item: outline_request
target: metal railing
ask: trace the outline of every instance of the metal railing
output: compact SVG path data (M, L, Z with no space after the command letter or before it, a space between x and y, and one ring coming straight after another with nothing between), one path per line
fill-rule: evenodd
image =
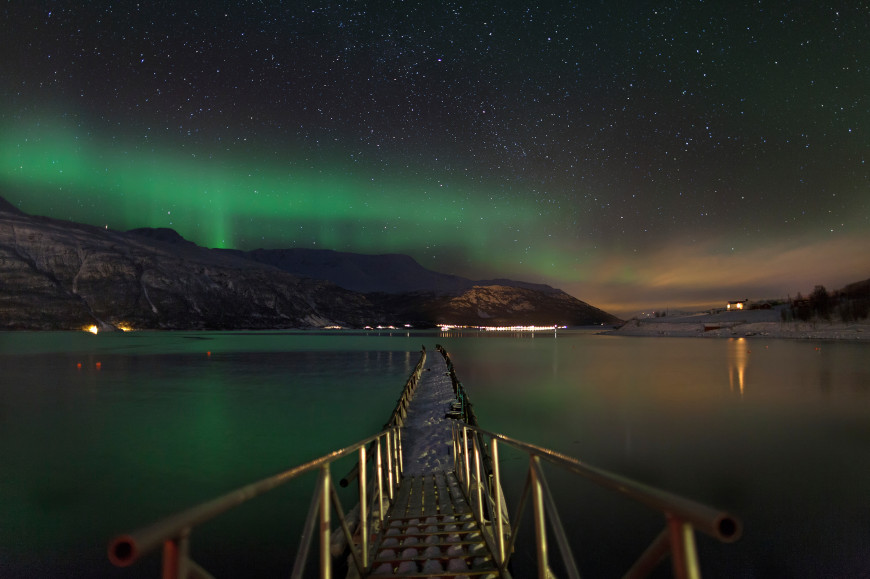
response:
M351 550L353 563L361 575L370 566L368 541L369 535L382 525L385 513L399 485L401 476L398 443L398 428L393 428L294 468L240 488L215 499L184 511L144 528L114 538L109 544L108 557L115 566L125 567L163 546L162 579L175 579L192 577L207 578L213 577L190 557L190 536L194 528L251 499L288 482L303 474L314 471L320 472L304 527L291 577L296 578L302 577L318 521L320 577L324 579L331 577L331 555L330 550L332 515L330 506L334 507L338 523ZM359 454L359 464L366 464L369 445L374 445L375 465L372 476L364 468L359 470L359 547L354 544L351 528L357 521L349 522L342 508L330 471L330 464L355 452ZM370 475L376 480L376 488L371 492L367 489ZM368 513L376 514L377 519L373 521Z
M640 556L623 577L632 579L646 577L670 552L673 562L673 575L678 579L695 579L701 577L693 531L698 530L726 544L735 541L741 536L741 522L730 514L583 463L571 457L531 444L523 442L456 421L453 426L454 467L474 513L495 556L501 569L506 569L513 551L519 526L530 496L532 500L538 575L540 579L552 577L553 573L549 563L549 549L546 524L548 519L568 577L579 578L572 551L542 469L543 460L661 512L665 517L665 527ZM511 528L505 517L507 510L502 490L499 463L499 443L504 443L528 455L529 469ZM492 475L485 472L483 441L489 439L489 451L492 457ZM486 512L491 513L490 521L486 521Z
M700 577L694 538L696 529L724 542L736 541L741 535L741 522L727 513L599 469L560 453L481 429L465 420L453 422L454 469L492 553L505 577L526 504L532 498L539 579L553 577L548 558L547 524L549 520L568 577L579 577L571 549L542 470L543 460L660 511L666 518L665 527L624 576L630 579L645 577L669 552L672 556L674 576L680 579ZM291 577L302 578L315 534L319 536L319 577L326 579L332 576L332 508L343 538L351 552L350 562L361 577L371 571L369 538L383 532L383 520L402 479L401 427L425 362L425 347L384 430L352 445L244 487L133 532L116 537L109 543L109 561L118 566L127 566L163 546L162 578L168 579L213 577L190 557L190 537L194 528L249 500L309 472L320 471L301 537ZM499 468L499 446L501 442L529 455L529 468L524 488L518 502L513 526L509 523ZM359 454L353 471L341 481L343 487L356 478L359 482L359 501L353 518L345 515L331 475L331 464L354 453ZM457 395L467 398L446 351L439 347L447 362ZM462 417L476 421L470 402ZM369 481L376 481L374 488L369 489Z
M390 428L396 426L400 427L404 425L410 403L414 396L416 388L423 370L427 354L425 346L422 346L420 358L414 369L407 380L402 392L392 413L384 428Z
M414 369L409 376L394 409L391 414L389 419L383 428L386 429L396 428L398 436L399 453L400 467L402 462L401 441L401 428L404 426L411 400L413 399L418 384L423 371L427 355L425 346L422 346L421 355ZM360 465L356 463L351 469L340 481L341 487L346 487L358 476Z
M439 344L436 344L436 350L440 352L444 359L452 385L457 402L460 405L459 412L461 418L464 422L473 426L478 426L477 419L470 401L462 384L457 377L453 363L447 350Z
M382 431L354 444L288 470L237 489L217 498L176 514L151 525L114 538L109 542L108 557L115 566L128 566L162 546L162 579L212 578L211 574L193 560L190 554L190 536L195 527L210 520L231 509L309 472L320 471L301 537L291 577L302 577L315 533L319 536L319 576L324 579L332 576L330 547L331 543L332 507L350 552L353 565L361 576L370 569L368 538L382 529L384 517L400 483L402 475L401 428L424 364L426 355L424 347L420 360L406 383L402 394L388 423ZM352 519L345 515L331 475L331 464L354 453L359 456L352 471L352 478L359 480L359 503L353 510L358 514ZM354 544L352 526L357 528L358 544ZM370 480L376 481L375 488L368 489ZM369 470L370 458L375 462Z

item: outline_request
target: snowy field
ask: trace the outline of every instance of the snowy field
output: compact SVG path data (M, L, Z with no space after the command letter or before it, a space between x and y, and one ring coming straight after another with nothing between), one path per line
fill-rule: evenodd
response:
M866 321L851 323L833 322L825 320L798 321L782 322L780 309L764 310L732 311L713 314L705 313L630 320L620 328L608 333L616 335L637 336L706 337L756 337L837 340L870 340L870 324Z

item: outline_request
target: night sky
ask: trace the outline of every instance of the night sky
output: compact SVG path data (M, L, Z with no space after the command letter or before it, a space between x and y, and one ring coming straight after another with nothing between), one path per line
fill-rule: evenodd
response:
M870 274L870 3L852 2L547 2L538 7L506 0L489 2L99 2L5 2L0 13L0 193L24 211L114 228L170 227L201 245L242 249L308 247L367 253L406 253L433 270L475 278L502 277L549 283L601 308L625 316L644 310L722 304L727 300L785 297L821 284L832 290Z

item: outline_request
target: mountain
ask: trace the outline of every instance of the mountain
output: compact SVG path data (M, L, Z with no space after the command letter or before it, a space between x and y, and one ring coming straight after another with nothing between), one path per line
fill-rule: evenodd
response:
M411 320L424 320L430 323L443 323L472 326L550 325L569 326L596 325L613 325L623 323L618 318L575 298L560 290L543 291L516 286L497 285L477 285L456 295L439 295L422 292L396 295L386 294L367 294L368 298L383 311L390 312L399 318Z
M137 328L188 329L283 328L319 326L336 324L358 326L366 324L376 312L364 295L340 288L328 282L299 277L249 260L213 252L189 242L169 230L120 232L9 211L5 201L0 208L0 329L80 329L91 324L106 329L124 326Z
M343 288L362 293L376 292L394 294L413 292L428 292L439 295L458 295L477 286L501 286L527 289L555 295L563 292L547 285L503 279L482 280L476 281L458 276L439 273L425 268L410 256L398 254L367 255L323 249L292 248L288 249L261 249L245 252L237 250L217 250L273 266L293 274L318 279L326 279Z
M143 228L122 232L59 220L27 215L0 197L0 329L80 329L91 324L106 329L128 326L140 329L250 329L377 325L410 323L420 327L446 323L470 325L580 325L617 323L619 319L549 286L506 280L474 281L428 270L406 255L366 255L318 250L259 250L248 252L202 248L172 230Z
M461 277L434 272L423 267L410 256L395 254L367 255L321 249L292 248L288 249L260 249L246 252L235 250L218 250L276 267L284 271L311 278L328 280L343 288L361 293L380 292L397 294L418 291L454 294L474 287L474 282Z
M14 205L10 203L2 197L0 197L0 213L6 213L16 215L23 215L23 212Z
M870 296L870 278L864 280L848 284L841 289L834 292L834 294L840 297L851 299L862 299L867 300Z
M424 326L445 323L460 325L592 325L622 323L619 319L548 285L531 283L507 279L473 280L459 276L439 273L425 268L410 256L398 254L368 255L322 249L292 248L288 249L259 249L247 252L236 250L216 250L272 266L295 275L327 280L345 289L364 293L391 324L411 323Z

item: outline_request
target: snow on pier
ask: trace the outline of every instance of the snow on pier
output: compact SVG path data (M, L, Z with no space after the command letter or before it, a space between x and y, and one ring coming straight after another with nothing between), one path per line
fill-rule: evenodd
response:
M451 419L446 419L445 415L456 400L446 363L440 353L432 351L427 357L424 371L418 384L414 397L410 403L402 435L402 441L404 456L404 476L413 476L451 470L453 466L452 456Z
M501 575L453 469L451 419L444 417L451 410L456 398L446 362L439 352L428 356L405 418L402 435L404 475L396 496L384 522L384 529L374 549L373 564L367 577L440 577L444 579L497 579Z

